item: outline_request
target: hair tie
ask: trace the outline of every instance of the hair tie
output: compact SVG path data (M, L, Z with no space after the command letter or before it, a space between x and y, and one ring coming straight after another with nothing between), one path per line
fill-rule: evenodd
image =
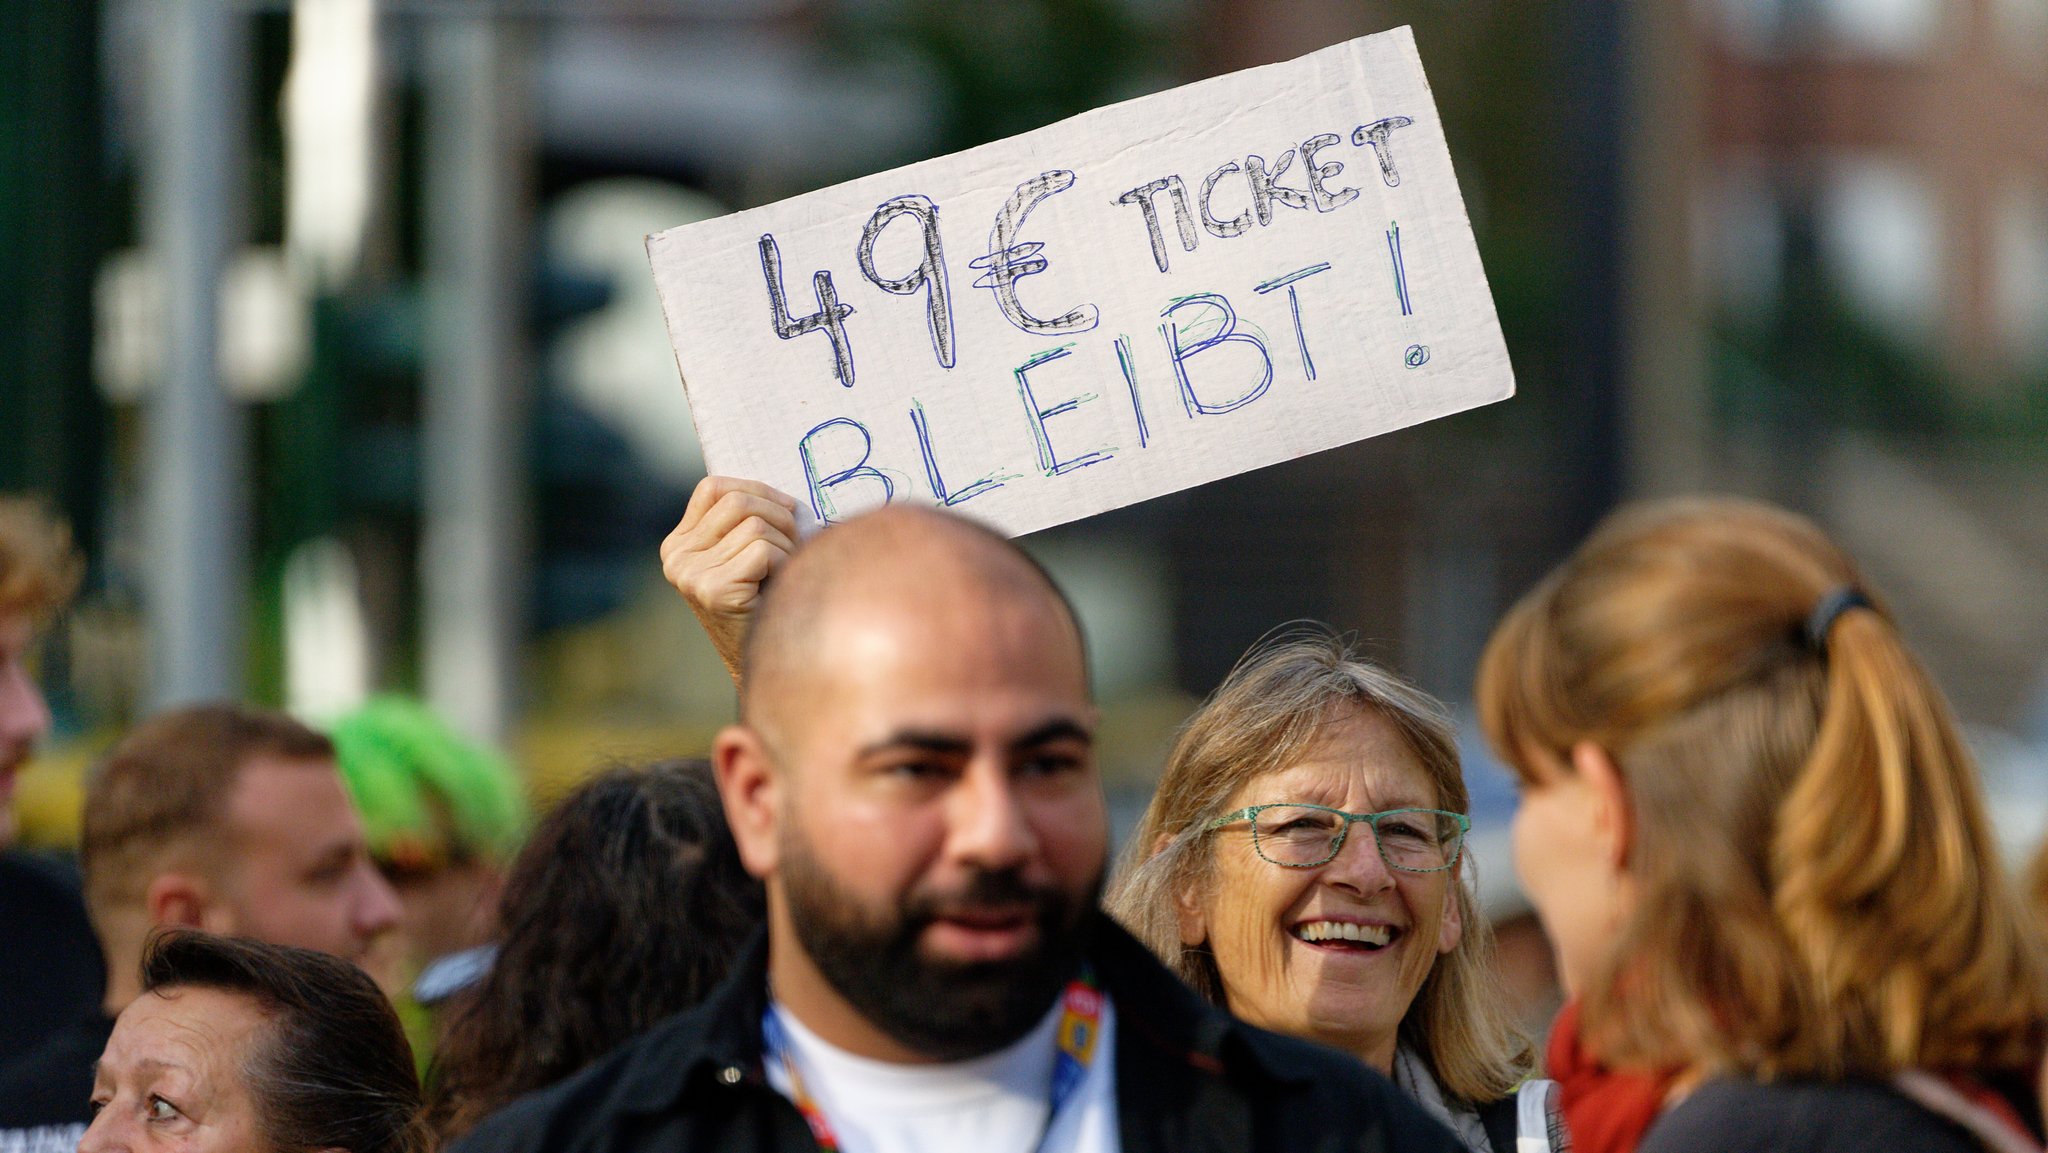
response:
M1874 607L1861 591L1849 584L1837 587L1822 597L1805 622L1803 636L1806 646L1815 653L1825 655L1828 634L1837 619L1847 611L1857 608L1870 609Z

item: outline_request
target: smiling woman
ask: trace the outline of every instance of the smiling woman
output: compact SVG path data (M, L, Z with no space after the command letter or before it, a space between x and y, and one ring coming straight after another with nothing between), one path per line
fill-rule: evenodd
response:
M1251 651L1186 726L1172 753L1151 806L1132 837L1108 899L1109 909L1198 991L1253 1024L1342 1048L1391 1076L1476 1149L1514 1149L1489 1133L1513 1135L1511 1093L1531 1069L1531 1047L1513 1026L1490 975L1491 934L1462 876L1467 797L1452 729L1436 701L1386 672L1355 659L1340 639L1318 633L1284 639Z
M95 1070L92 1100L96 1117L79 1144L80 1153L174 1149L187 1153L290 1153L313 1149L355 1153L425 1153L431 1146L411 1056L396 1016L371 978L346 961L314 951L175 930L153 937L143 963L143 993L122 1012Z

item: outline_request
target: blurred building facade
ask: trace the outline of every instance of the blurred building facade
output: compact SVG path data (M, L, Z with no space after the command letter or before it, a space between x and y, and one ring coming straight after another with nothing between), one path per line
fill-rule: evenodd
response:
M1671 47L1666 75L1685 87L1690 111L1667 129L1694 149L1690 187L1697 327L1707 334L1707 389L1723 483L1783 499L1819 514L1866 561L1965 716L1981 724L2027 728L2048 691L2048 479L2041 463L2048 411L2048 7L2004 0L1758 3L1719 0L1698 6L1687 37Z

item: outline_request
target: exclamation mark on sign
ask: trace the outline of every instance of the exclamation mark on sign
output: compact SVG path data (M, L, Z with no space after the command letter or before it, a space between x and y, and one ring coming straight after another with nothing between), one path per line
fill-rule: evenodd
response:
M1393 270L1395 291L1404 316L1412 315L1412 309L1405 272L1398 222L1392 222L1392 227L1386 234Z

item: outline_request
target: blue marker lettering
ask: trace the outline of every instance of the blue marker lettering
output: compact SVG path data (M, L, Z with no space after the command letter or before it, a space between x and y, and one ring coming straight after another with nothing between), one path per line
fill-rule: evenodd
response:
M1300 154L1306 173L1311 197L1317 212L1328 212L1356 200L1360 193L1357 188L1329 189L1325 182L1334 179L1345 168L1341 160L1318 164L1316 157L1320 150L1339 143L1341 138L1334 134L1325 133L1312 136L1300 145Z
M1119 335L1114 342L1120 369L1127 386L1137 427L1140 449L1148 445L1148 430L1142 404L1128 335Z
M1293 164L1297 151L1291 148L1282 154L1269 170L1264 158L1255 154L1246 158L1246 170L1252 206L1258 222L1262 227L1270 225L1274 215L1273 205L1277 203L1297 209L1307 210L1310 206L1309 197L1301 190L1280 184L1279 180Z
M1414 120L1404 115L1384 118L1358 127L1352 132L1352 142L1359 147L1371 147L1378 161L1384 184L1389 187L1398 187L1401 181L1390 144L1390 135L1394 130L1412 125Z
M1033 434L1041 470L1049 477L1059 476L1113 458L1113 448L1106 447L1069 460L1061 461L1051 443L1046 425L1051 418L1076 409L1083 403L1097 399L1095 394L1085 393L1049 407L1040 406L1034 395L1029 380L1029 372L1043 365L1067 357L1073 346L1068 344L1036 354L1014 370L1019 390Z
M1178 175L1171 175L1127 191L1117 198L1116 204L1136 204L1141 210L1147 229L1153 257L1159 270L1166 273L1169 266L1166 246L1154 197L1161 192L1167 192L1174 211L1175 224L1183 250L1191 252L1197 248L1198 238L1184 183Z
M1018 185L998 215L991 231L988 254L970 261L970 268L986 270L973 286L991 289L1005 318L1020 330L1038 335L1088 331L1098 325L1099 311L1094 304L1085 303L1056 318L1042 319L1029 313L1018 299L1016 282L1023 277L1046 271L1049 265L1042 242L1019 243L1017 238L1031 212L1040 202L1073 186L1077 177L1069 170L1050 170Z
M1233 411L1256 400L1268 390L1273 378L1273 367L1270 355L1264 343L1251 333L1238 331L1235 310L1221 294L1204 293L1173 301L1161 314L1168 321L1161 328L1186 411L1191 418L1199 414L1219 414ZM1201 353L1230 342L1248 343L1258 353L1262 366L1260 379L1235 399L1215 404L1204 402L1197 394L1187 372L1186 362ZM1201 328L1183 328L1173 318L1181 309L1198 306L1214 310L1216 322L1213 331L1202 332ZM1195 335L1191 344L1184 338Z
M820 305L817 312L801 318L790 316L783 282L782 263L778 245L772 234L763 234L759 241L759 251L771 307L771 323L779 339L790 340L814 331L824 331L833 349L835 377L848 389L854 385L854 363L844 320L855 312L852 306L838 301L830 272L821 269L814 274L814 290Z
M1255 287L1255 292L1262 295L1284 288L1287 293L1305 375L1308 380L1316 380L1316 373L1306 341L1295 284L1301 280L1330 269L1330 265L1326 262L1309 266L1262 283Z
M906 194L881 203L865 226L855 252L862 274L884 291L898 295L912 295L921 288L927 293L927 317L932 347L939 366L950 369L955 364L955 336L947 274L937 217L937 207L928 197ZM874 247L884 229L901 215L913 218L921 228L922 261L914 271L903 277L885 277L874 264Z
M1203 226L1214 235L1220 238L1230 238L1243 234L1252 226L1253 210L1249 207L1235 217L1226 220L1215 217L1212 210L1214 190L1217 183L1226 175L1240 171L1240 165L1234 160L1226 163L1209 174L1202 183L1199 198L1199 209Z
M928 480L934 496L941 505L951 507L1003 486L1008 480L1017 479L1019 474L990 473L955 493L949 492L936 459L929 430L929 420L920 402L912 399L910 415L919 444Z
M879 483L882 488L884 506L893 499L894 483L888 475L868 463L872 452L872 436L862 424L849 418L834 418L814 427L799 440L798 450L803 464L812 511L821 524L837 523L838 506L830 491L855 480L868 479ZM851 428L861 438L860 458L853 466L821 477L812 447L812 441L827 430L836 426Z

